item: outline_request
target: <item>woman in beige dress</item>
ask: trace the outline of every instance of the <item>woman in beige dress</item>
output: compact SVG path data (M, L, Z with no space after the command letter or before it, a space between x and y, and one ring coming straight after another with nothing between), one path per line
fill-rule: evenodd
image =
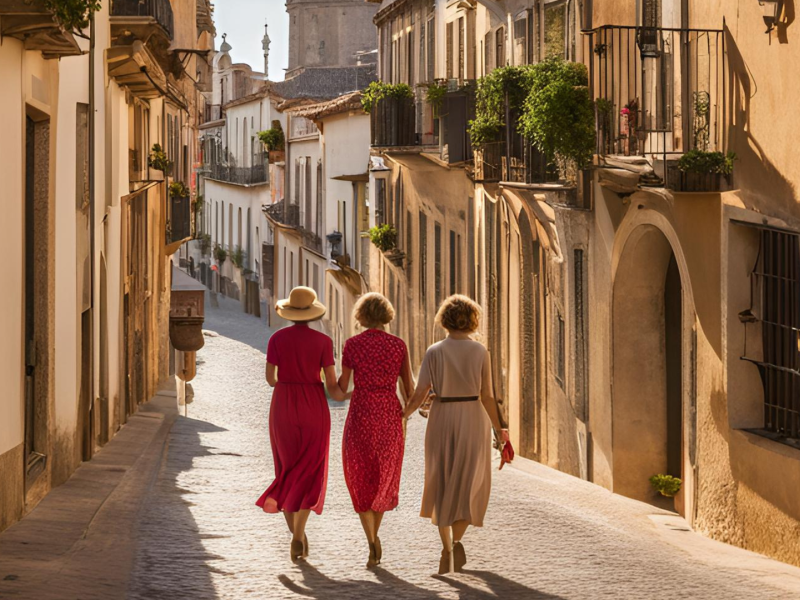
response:
M430 519L438 527L443 547L439 568L440 574L461 570L467 562L462 539L469 525L482 526L489 500L491 484L492 426L501 443L508 442L508 431L502 427L496 402L492 390L490 355L481 343L471 339L471 335L478 329L481 309L475 302L465 296L454 295L444 301L436 316L436 323L447 330L448 337L428 348L421 367L418 384L404 411L407 418L413 414L432 390L434 395L425 440L425 482L420 516Z

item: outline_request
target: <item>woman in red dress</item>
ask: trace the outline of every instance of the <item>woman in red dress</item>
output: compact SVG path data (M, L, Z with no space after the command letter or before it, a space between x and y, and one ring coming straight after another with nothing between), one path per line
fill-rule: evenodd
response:
M359 299L354 308L354 318L366 331L347 340L343 351L341 376L338 383L342 391L348 390L351 374L354 374L354 388L343 434L343 462L345 478L355 510L359 514L369 545L368 568L380 564L382 551L378 533L384 513L397 507L404 446L403 408L397 394L398 377L402 382L406 397L413 395L414 387L407 348L403 340L384 331L384 327L394 318L394 309L385 297L377 293L369 293Z
M325 387L335 400L343 400L347 397L337 385L332 348L332 340L324 334L309 328L308 323L322 317L327 310L317 299L315 290L305 287L297 287L292 290L288 299L279 301L276 306L277 315L295 323L274 333L268 341L266 376L268 384L275 388L270 404L269 431L276 478L255 504L268 513L283 512L292 536L290 555L294 562L308 555L308 543L305 533L305 526L311 510L321 515L326 491L330 429L330 414L319 371L325 370Z

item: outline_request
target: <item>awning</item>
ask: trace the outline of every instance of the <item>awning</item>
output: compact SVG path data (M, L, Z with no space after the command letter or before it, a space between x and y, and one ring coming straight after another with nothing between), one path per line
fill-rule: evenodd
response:
M563 262L564 259L560 243L556 222L555 210L546 202L544 194L509 188L504 188L502 193L514 196L530 209L534 216L540 240L545 241L547 246L556 262Z
M344 175L332 177L331 179L343 181L360 182L369 182L369 173L366 172L362 174L350 175Z

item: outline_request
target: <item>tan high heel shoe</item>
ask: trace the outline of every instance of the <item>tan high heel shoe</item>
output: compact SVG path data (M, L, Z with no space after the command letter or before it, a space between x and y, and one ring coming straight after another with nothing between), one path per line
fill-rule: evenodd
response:
M303 558L304 545L303 541L297 540L292 540L290 548L290 555L292 562L297 562Z
M443 549L440 560L438 574L442 575L447 574L454 572L454 559L452 545L450 549L451 550Z
M453 550L453 558L454 568L455 572L462 572L463 568L467 564L467 559L465 551L463 544L459 541L454 543Z

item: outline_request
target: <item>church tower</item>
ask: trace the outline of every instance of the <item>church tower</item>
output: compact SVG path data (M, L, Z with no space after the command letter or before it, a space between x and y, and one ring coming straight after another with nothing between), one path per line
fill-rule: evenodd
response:
M358 64L356 53L373 51L377 48L377 31L372 19L380 5L362 0L287 0L286 5L290 20L289 41L289 71L303 67L349 66Z

